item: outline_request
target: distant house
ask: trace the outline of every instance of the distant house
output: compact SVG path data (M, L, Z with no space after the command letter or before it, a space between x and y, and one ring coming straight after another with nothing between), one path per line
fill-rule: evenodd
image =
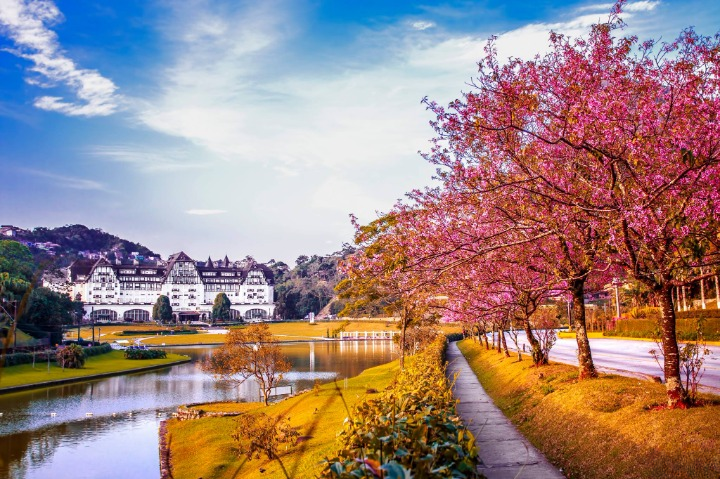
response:
M16 227L12 225L0 225L0 237L7 237L14 238L21 234L28 233L28 231L21 228Z

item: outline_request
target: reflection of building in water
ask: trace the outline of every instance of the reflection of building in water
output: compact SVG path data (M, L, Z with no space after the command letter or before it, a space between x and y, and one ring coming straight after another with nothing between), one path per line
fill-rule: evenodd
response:
M311 341L310 346L310 350L309 361L310 371L313 372L315 371L315 343Z
M221 261L213 261L197 262L182 252L170 256L167 262L122 264L112 263L104 258L97 260L76 260L67 270L68 280L71 284L73 297L79 295L85 304L85 311L93 320L128 321L150 321L153 306L160 295L169 297L175 319L183 321L206 321L210 319L213 303L218 293L225 293L231 302L231 319L260 320L272 318L274 313L274 276L268 266L251 261L230 262L227 257Z

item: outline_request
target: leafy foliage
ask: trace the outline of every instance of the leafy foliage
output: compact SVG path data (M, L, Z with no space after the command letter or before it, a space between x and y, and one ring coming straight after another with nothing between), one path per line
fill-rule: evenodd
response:
M202 369L216 378L225 381L241 384L251 378L256 380L263 395L265 405L267 406L270 392L282 379L284 374L291 370L291 365L282 353L267 324L264 323L241 329L231 329L227 335L225 343L201 364Z
M167 357L167 354L165 350L157 349L147 349L129 348L125 350L124 355L126 359L136 360L155 359L163 359Z
M445 337L440 337L414 357L414 361L399 374L396 384L378 398L365 401L354 410L339 438L341 446L336 456L328 461L321 477L347 479L362 477L407 478L475 478L480 477L476 470L478 460L474 437L461 422L455 411L456 402L452 395L442 362L442 358L446 342Z
M272 269L275 279L275 291L276 313L280 318L289 319L297 319L304 318L311 312L318 314L330 304L329 314L337 314L343 306L336 304L334 289L340 279L337 267L339 261L355 250L351 246L345 245L342 250L326 256L312 255L313 256L302 255L297 258L295 267L291 270L286 263L271 260L266 264Z
M213 304L211 316L212 320L226 320L230 319L231 304L230 300L224 292L222 292L217 294Z
M32 277L36 267L29 249L24 245L15 241L5 240L0 240L0 298L10 299L8 300L18 299L23 295L32 282Z
M25 310L19 320L19 327L24 331L34 336L43 337L49 334L51 342L55 344L60 343L62 339L63 326L73 324L82 310L82 303L71 300L69 296L55 292L47 288L41 287L32 290Z
M28 233L20 235L21 239L35 243L42 242L49 242L59 245L58 252L63 257L63 262L68 264L73 259L77 258L79 252L86 250L96 252L106 251L119 253L125 256L133 252L137 252L145 256L158 256L154 252L142 245L105 232L98 228L92 229L80 224L74 224L55 228L37 227Z
M152 319L158 321L166 322L171 320L173 313L169 298L165 295L160 295L157 299L153 307L152 314Z
M75 344L72 344L58 349L56 355L56 361L58 365L64 368L78 369L83 367L85 363L85 355L82 347Z

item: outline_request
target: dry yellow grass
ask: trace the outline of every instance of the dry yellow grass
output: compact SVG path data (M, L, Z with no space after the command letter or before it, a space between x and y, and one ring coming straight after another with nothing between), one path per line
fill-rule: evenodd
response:
M173 335L124 336L119 333L126 330L141 331L155 331L161 329L173 329L152 324L136 324L131 325L95 327L95 339L104 342L112 342L118 340L133 340L137 338L142 338L142 343L149 345L172 345L207 344L222 344L225 339L225 335L200 333L185 335L181 334ZM340 320L332 321L319 321L314 324L307 322L281 322L268 324L271 331L279 341L299 341L324 338L345 323ZM396 331L398 327L398 322L390 320L352 320L345 327L345 331ZM443 324L438 327L445 333L461 332L461 326L454 324ZM83 327L80 336L87 340L92 338L92 328ZM76 330L70 332L65 336L71 339L77 339Z
M281 460L291 478L313 478L322 468L321 461L326 457L332 456L336 449L335 438L337 432L341 430L343 421L348 415L345 402L350 409L365 396L368 386L380 390L388 386L398 369L397 361L388 364L368 369L358 376L348 380L346 390L343 382L322 385L317 393L311 391L266 407L258 403L252 405L250 413L261 411L271 416L288 418L292 426L296 428L305 440L281 454ZM170 449L173 478L178 479L227 479L236 477L280 479L286 477L277 461L268 461L265 457L249 460L245 457L238 457L231 434L235 427L235 418L205 418L196 420L180 422L174 419L168 422L168 441ZM212 407L233 410L233 405L218 405Z
M467 339L459 345L487 392L518 427L553 463L562 468L568 477L579 478L715 478L720 477L720 429L716 426L720 420L720 397L706 396L711 405L685 410L654 410L653 406L665 403L664 385L614 375L602 375L599 379L577 382L577 368L559 364L538 368L533 367L527 357L521 363L486 349Z

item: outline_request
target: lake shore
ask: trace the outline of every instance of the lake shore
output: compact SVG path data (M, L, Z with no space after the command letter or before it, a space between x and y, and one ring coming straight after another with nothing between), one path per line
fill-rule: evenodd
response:
M185 356L170 353L166 359L140 360L133 360L125 359L123 351L113 351L106 354L91 357L86 360L85 367L81 369L64 369L50 362L49 370L46 362L36 363L34 369L31 364L27 364L3 368L0 372L0 394L6 394L26 390L94 380L109 377L153 370L188 362L192 359Z

